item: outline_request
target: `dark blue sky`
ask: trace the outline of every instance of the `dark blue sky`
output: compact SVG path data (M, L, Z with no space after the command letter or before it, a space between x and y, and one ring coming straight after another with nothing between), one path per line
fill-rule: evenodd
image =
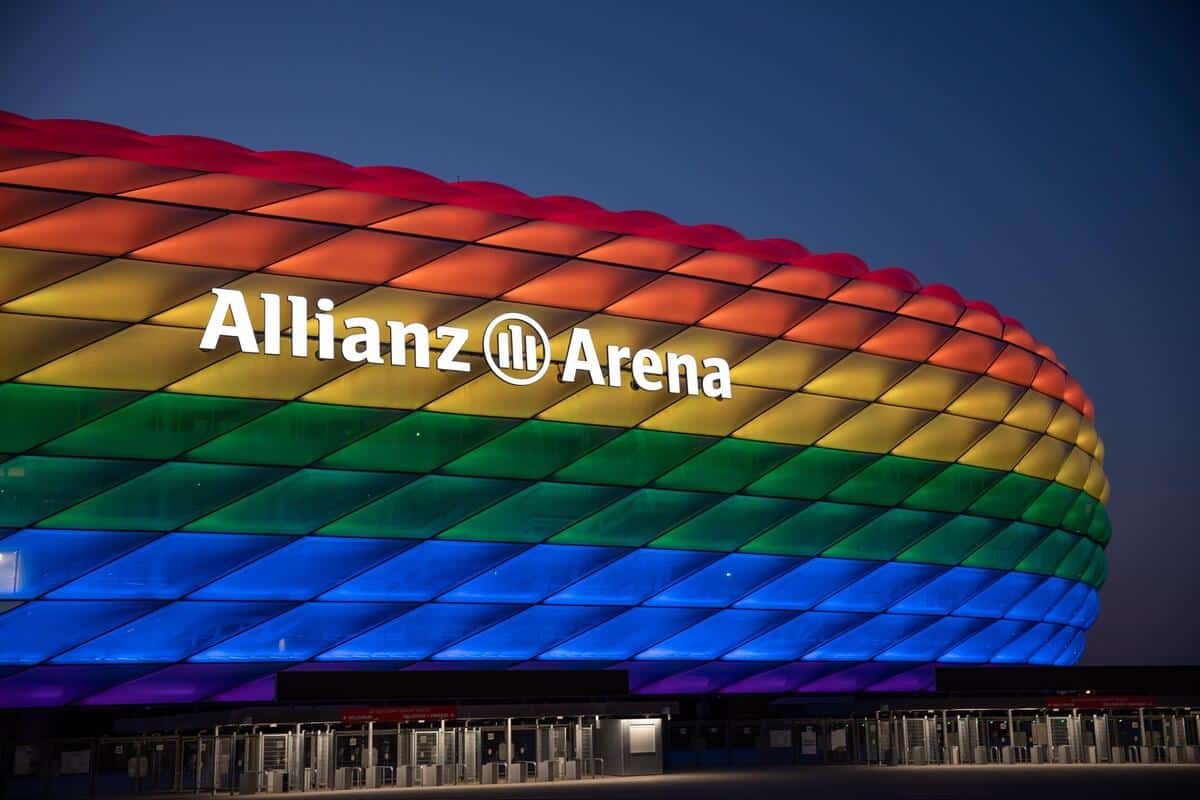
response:
M501 181L533 194L575 194L616 209L651 208L688 223L720 222L751 236L789 236L818 251L853 251L875 267L898 265L997 305L1055 348L1095 400L1114 490L1110 578L1084 663L1200 662L1200 617L1195 576L1200 557L1195 466L1199 437L1195 259L1199 251L1196 6L1182 2L1106 3L729 3L569 2L87 3L9 1L0 11L0 107L32 117L88 117L151 132L210 135L257 149L310 150L352 163L408 165L443 177Z

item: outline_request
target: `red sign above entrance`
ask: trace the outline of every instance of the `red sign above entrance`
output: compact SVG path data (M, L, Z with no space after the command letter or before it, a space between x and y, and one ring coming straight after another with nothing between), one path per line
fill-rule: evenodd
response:
M447 706L413 706L391 707L345 707L340 709L341 723L428 721L449 720L457 719L457 706L449 705Z
M1153 696L1109 695L1075 695L1071 696L1048 697L1044 699L1045 707L1056 709L1064 708L1073 709L1116 709L1146 707L1153 707L1155 703Z

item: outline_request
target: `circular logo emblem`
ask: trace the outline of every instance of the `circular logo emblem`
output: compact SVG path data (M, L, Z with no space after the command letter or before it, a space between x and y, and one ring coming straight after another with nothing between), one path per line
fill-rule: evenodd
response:
M550 340L544 329L534 320L526 315L518 313L505 313L494 318L485 329L483 340L484 355L488 368L502 380L513 385L530 385L544 376L550 365Z

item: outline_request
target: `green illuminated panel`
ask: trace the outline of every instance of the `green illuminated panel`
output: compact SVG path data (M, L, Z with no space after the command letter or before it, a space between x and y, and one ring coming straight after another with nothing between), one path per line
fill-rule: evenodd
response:
M1108 567L1108 563L1104 551L1099 548L1094 548L1091 559L1086 570L1083 572L1082 580L1098 588L1104 583L1107 577Z
M53 441L41 448L41 452L101 456L128 456L156 459L167 459L265 413L279 404L273 401L163 393L157 393L144 398Z
M1088 539L1077 539L1074 545L1054 570L1054 574L1060 577L1076 580L1081 579L1085 574L1099 548Z
M1057 483L1050 483L1046 489L1028 508L1021 517L1025 521L1050 527L1058 526L1077 499L1078 491Z
M306 465L397 418L404 413L399 411L292 402L190 452L187 457L196 460L241 463L265 463L298 466Z
M1086 534L1090 526L1096 512L1100 505L1098 501L1085 492L1079 492L1075 500L1059 524L1065 529L1077 533Z
M711 437L633 428L592 451L557 472L554 477L559 480L637 486L644 485L689 457L709 446L716 440Z
M617 435L622 429L580 424L530 420L471 451L442 468L446 473L534 479L542 478Z
M519 421L501 418L416 411L328 456L321 464L326 466L403 471L420 473L429 472L514 426Z
M541 542L576 521L615 501L628 493L627 489L616 487L544 482L535 484L465 520L439 536L439 538L527 542Z
M238 466L171 462L160 466L132 480L65 511L43 522L44 527L143 530L173 530L202 515L284 475L286 470L270 467Z
M970 506L969 511L974 513L1011 519L1018 519L1025 510L1044 490L1048 481L1013 473L1009 473Z
M1061 530L1054 530L1039 543L1037 547L1019 562L1016 568L1022 571L1050 574L1054 573L1070 551L1078 544L1087 540L1073 535Z
M819 553L851 531L870 521L883 512L876 507L820 502L816 502L777 525L741 548L745 552L771 554L812 556Z
M803 503L795 501L735 495L693 517L651 543L652 547L730 551L736 549L758 533L801 508Z
M805 499L819 499L869 464L878 459L878 455L819 448L808 448L754 482L746 489L748 493Z
M892 509L863 526L824 552L825 556L879 560L889 560L926 533L947 520L947 515L932 512Z
M970 566L1008 570L1013 569L1020 560L1049 533L1047 529L1021 522L1015 522L1010 524L994 537L976 550L962 563L966 566Z
M960 515L954 517L896 557L900 561L950 565L959 564L967 555L1009 523L1000 519Z
M34 385L30 384L6 383L0 386L0 452L22 452L132 401L142 395L138 392Z
M677 467L655 482L656 486L728 493L736 492L785 460L800 451L799 447L781 444L730 438L726 438Z
M904 505L915 508L956 512L962 512L977 498L997 482L1004 474L998 471L957 464L952 464L934 477L906 499Z
M552 543L624 546L641 546L661 533L720 500L720 495L669 490L641 489L574 525L551 539Z
M28 525L80 500L148 469L151 465L145 462L28 456L18 456L0 463L0 524L18 527Z
M899 503L936 474L946 468L945 463L892 456L884 456L845 482L829 495L829 499L844 502L891 506Z
M208 515L187 526L187 530L251 533L304 534L312 531L343 513L379 497L411 479L408 474L306 469L295 473Z
M318 532L325 535L418 538L428 538L446 529L470 515L523 487L523 482L515 481L428 475L411 482L382 498L324 527Z
M1087 535L1091 538L1103 545L1107 543L1111 537L1111 525L1106 508L1102 505L1098 505L1087 530Z

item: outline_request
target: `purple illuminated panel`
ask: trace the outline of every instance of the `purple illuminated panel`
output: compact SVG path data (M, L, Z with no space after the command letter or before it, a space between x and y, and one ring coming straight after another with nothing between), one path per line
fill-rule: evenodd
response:
M197 702L277 670L279 665L249 664L180 664L174 665L91 696L82 701L82 705L161 704Z
M0 707L11 708L60 706L74 701L79 698L144 674L154 669L154 665L53 665L30 668L9 676L0 681Z

